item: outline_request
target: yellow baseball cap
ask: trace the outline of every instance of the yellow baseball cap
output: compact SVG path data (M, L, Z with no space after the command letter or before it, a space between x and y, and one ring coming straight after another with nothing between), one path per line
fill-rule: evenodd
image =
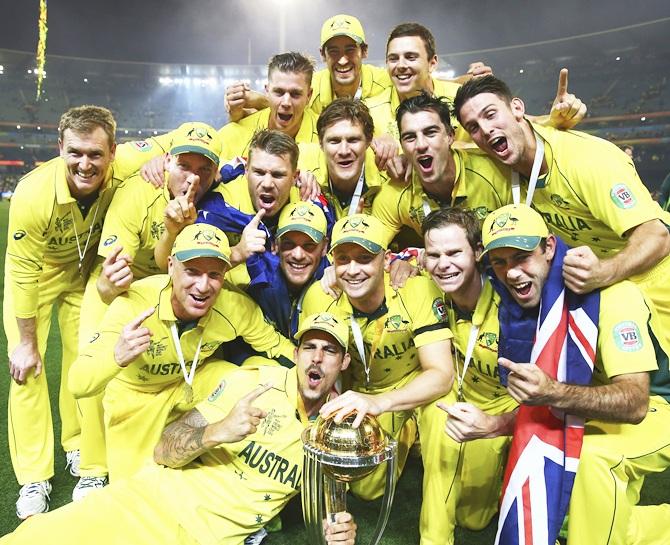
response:
M346 351L348 346L349 338L349 325L344 317L340 315L336 315L328 312L322 312L317 314L313 314L309 316L303 321L301 326L294 336L299 342L303 334L311 330L320 330L329 333Z
M201 223L198 223L189 225L183 229L177 237L172 249L172 255L177 259L182 262L201 257L215 257L231 265L230 258L230 249L227 237L223 231L212 225Z
M360 44L365 43L365 34L361 23L356 17L344 14L339 14L327 19L324 23L321 30L321 47L323 47L327 41L336 36L347 36L353 39L356 43Z
M541 239L548 237L549 231L541 215L530 207L523 204L504 206L490 213L483 222L482 231L482 242L484 249L482 256L491 249L509 247L530 251L534 250L540 243Z
M182 153L192 152L200 154L208 158L218 167L219 157L222 151L222 143L217 131L209 125L201 122L188 122L181 125L175 132L170 151L170 155L178 155Z
M289 231L297 231L305 233L317 243L321 242L326 234L327 230L327 221L324 213L322 209L314 203L307 201L301 201L294 203L290 203L282 209L278 222L277 237Z
M385 250L384 237L385 231L382 223L376 217L365 214L356 214L344 217L337 221L333 227L331 239L331 251L337 246L344 243L354 243L359 245L373 254L377 254Z

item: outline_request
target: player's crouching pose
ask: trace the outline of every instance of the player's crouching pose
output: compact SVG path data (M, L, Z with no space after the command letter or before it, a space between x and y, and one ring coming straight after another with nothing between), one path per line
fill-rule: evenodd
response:
M281 510L300 487L303 460L301 432L329 396L340 373L349 363L347 322L342 318L329 313L310 316L296 335L300 343L294 354L296 366L291 369L275 366L242 368L212 380L210 396L165 429L155 450L153 463L131 478L95 491L79 502L69 504L50 513L34 517L0 540L1 544L30 543L68 544L88 542L93 534L98 544L136 543L241 545L245 537L260 528ZM335 524L328 524L326 531L327 542L354 545L356 527L350 514L340 513Z

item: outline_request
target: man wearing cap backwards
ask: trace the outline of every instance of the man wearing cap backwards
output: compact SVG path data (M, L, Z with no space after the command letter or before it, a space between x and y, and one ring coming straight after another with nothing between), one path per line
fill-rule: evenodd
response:
M321 414L325 416L333 414L339 420L354 409L359 413L354 425L358 425L366 413L378 416L384 429L399 441L399 472L403 469L409 448L416 438L417 420L422 444L422 456L428 469L437 453L432 440L441 430L436 407L431 402L450 391L453 379L453 367L450 351L450 333L441 294L431 280L421 277L410 278L401 289L393 290L383 266L387 253L383 245L384 227L375 217L362 214L356 214L339 220L333 229L331 247L336 278L343 292L335 302L316 284L308 290L303 306L303 313L308 316L315 309L337 309L346 315L353 333L351 376L344 383L351 389L322 407ZM373 499L383 494L384 476L383 467L370 476L351 484L352 491L362 498ZM424 501L442 501L444 498L432 498L428 488L424 488ZM424 482L430 480L430 471L426 470Z
M425 244L424 267L444 294L450 329L453 334L456 380L455 395L439 404L450 416L442 418L442 427L446 426L447 433L442 433L437 437L439 458L429 483L440 502L422 502L420 523L421 545L453 544L455 525L479 531L487 526L497 512L506 450L509 445L509 437L503 436L494 439L465 441L471 437L462 431L469 422L472 405L487 414L497 415L513 411L518 405L499 382L497 364L499 328L498 321L499 298L477 261L482 251L480 222L475 211L453 208L443 208L430 213L422 223Z
M512 201L510 185L510 169L491 160L479 150L465 150L453 149L454 131L450 119L450 107L446 99L422 93L402 102L397 110L396 117L402 148L412 167L412 176L410 184L393 182L383 185L372 207L372 214L381 220L386 229L386 243L390 242L404 226L411 228L418 236L422 236L422 221L431 211L442 207L455 206L474 210L481 221L489 212Z
M371 147L374 129L373 122L368 110L363 102L349 98L337 98L322 111L317 122L317 128L322 152L322 161L319 169L314 171L323 193L334 208L338 219L346 215L361 212L369 213L376 194L389 178L376 167L374 153Z
M543 216L551 231L558 233L571 247L564 263L564 275L567 286L577 293L584 293L628 279L636 283L653 305L652 313L659 316L663 323L661 340L670 351L670 292L667 288L667 279L670 275L670 215L659 207L641 181L630 158L614 145L599 138L577 132L561 131L539 126L527 120L522 99L513 96L504 82L490 76L466 84L458 93L455 104L456 114L477 145L493 158L504 163L520 174L522 189L531 194L530 202ZM536 157L540 166L533 192L528 182Z
M111 485L79 502L69 504L43 516L31 518L14 532L0 539L2 545L45 543L57 544L85 543L94 535L100 544L135 543L242 545L244 539L274 517L299 490L302 475L303 453L301 433L328 398L339 375L348 365L348 328L345 320L335 315L322 313L310 317L297 334L300 344L293 352L296 365L291 369L276 366L241 368L211 376L209 393L194 408L166 427L154 451L155 461L130 478ZM349 513L338 513L336 523L326 523L326 542L335 544L354 545L357 527Z
M126 292L131 282L161 272L154 262L154 248L164 229L163 214L168 203L177 196L191 195L196 204L212 186L217 170L221 144L215 129L203 123L190 122L184 124L177 130L167 163L167 183L161 190L141 181L139 172L121 184L112 201L102 229L97 260L88 281L82 304L82 317L79 334L80 345L88 343L112 300L120 294ZM73 499L79 499L92 490L106 484L105 442L102 409L102 394L78 400L82 430L80 450L81 454L80 479L73 491Z
M670 505L652 506L636 506L644 475L662 471L670 465L670 428L666 425L670 417L670 385L667 355L659 348L654 332L649 326L649 311L642 294L634 283L623 281L601 289L593 297L600 297L593 373L590 384L582 385L559 382L536 364L500 358L498 363L507 370L507 390L523 406L549 406L554 414L567 413L586 419L583 443L569 509L568 544L588 544L667 543L670 538L667 522L670 511ZM484 246L497 280L501 304L513 321L526 320L537 321L538 311L548 294L547 287L551 282L561 282L561 262L566 250L564 243L549 231L541 215L525 205L510 205L493 212L484 223L482 233ZM493 437L510 432L515 416L511 414L497 416L487 415L470 406L462 430L463 438ZM523 349L529 356L533 342L540 343L545 336L540 330L534 342L534 328L530 324L530 345ZM579 361L579 354L571 351L568 343L566 372ZM583 325L583 315L571 314L582 336L590 332ZM509 345L501 332L499 355ZM573 296L566 283L566 300Z
M168 275L154 275L132 283L124 296L115 298L87 346L83 347L70 372L68 386L76 398L104 393L103 400L108 469L111 480L128 477L141 467L158 439L163 425L190 408L210 390L207 378L211 373L218 374L234 366L228 362L216 360L201 364L224 342L241 335L257 350L290 365L293 345L264 321L260 310L245 294L223 287L224 276L230 265L229 248L225 233L212 226L196 224L184 229L176 239L168 264Z
M105 108L87 105L69 109L61 118L59 125L59 145L60 155L27 174L19 183L12 199L9 216L3 312L5 333L7 338L10 376L8 423L9 447L14 470L21 489L17 505L17 516L22 519L48 509L49 480L53 475L53 431L44 361L53 307L57 306L60 335L62 342L62 373L64 378L77 352L80 307L86 279L100 236L102 222L115 190L127 173L124 162L116 155L115 133L116 124L111 112ZM72 475L79 475L79 424L74 399L62 382L59 405L62 428L61 440Z

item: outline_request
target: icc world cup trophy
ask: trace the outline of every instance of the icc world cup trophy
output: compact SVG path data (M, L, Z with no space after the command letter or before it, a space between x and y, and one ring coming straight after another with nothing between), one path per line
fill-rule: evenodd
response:
M394 440L388 439L374 417L366 416L358 428L351 427L357 414L349 414L341 423L336 423L332 418L324 419L320 417L303 432L304 454L304 466L302 480L302 499L303 513L310 544L325 545L323 521L334 522L336 513L346 510L346 499L347 483L357 480L371 473L380 463L387 462L385 488L380 515L370 544L375 545L379 543L388 520L396 486L397 444Z

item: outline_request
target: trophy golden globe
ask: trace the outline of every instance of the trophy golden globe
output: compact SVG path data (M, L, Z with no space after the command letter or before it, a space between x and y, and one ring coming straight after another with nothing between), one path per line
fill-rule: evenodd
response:
M366 415L358 429L351 426L357 414L351 413L341 423L337 423L331 418L324 419L320 417L303 432L304 464L302 479L302 504L304 518L310 544L325 545L323 521L334 522L336 513L346 510L346 499L347 483L357 480L371 473L380 463L387 462L386 471L385 490L380 513L370 545L378 545L389 517L396 484L397 442L388 438L374 417Z

